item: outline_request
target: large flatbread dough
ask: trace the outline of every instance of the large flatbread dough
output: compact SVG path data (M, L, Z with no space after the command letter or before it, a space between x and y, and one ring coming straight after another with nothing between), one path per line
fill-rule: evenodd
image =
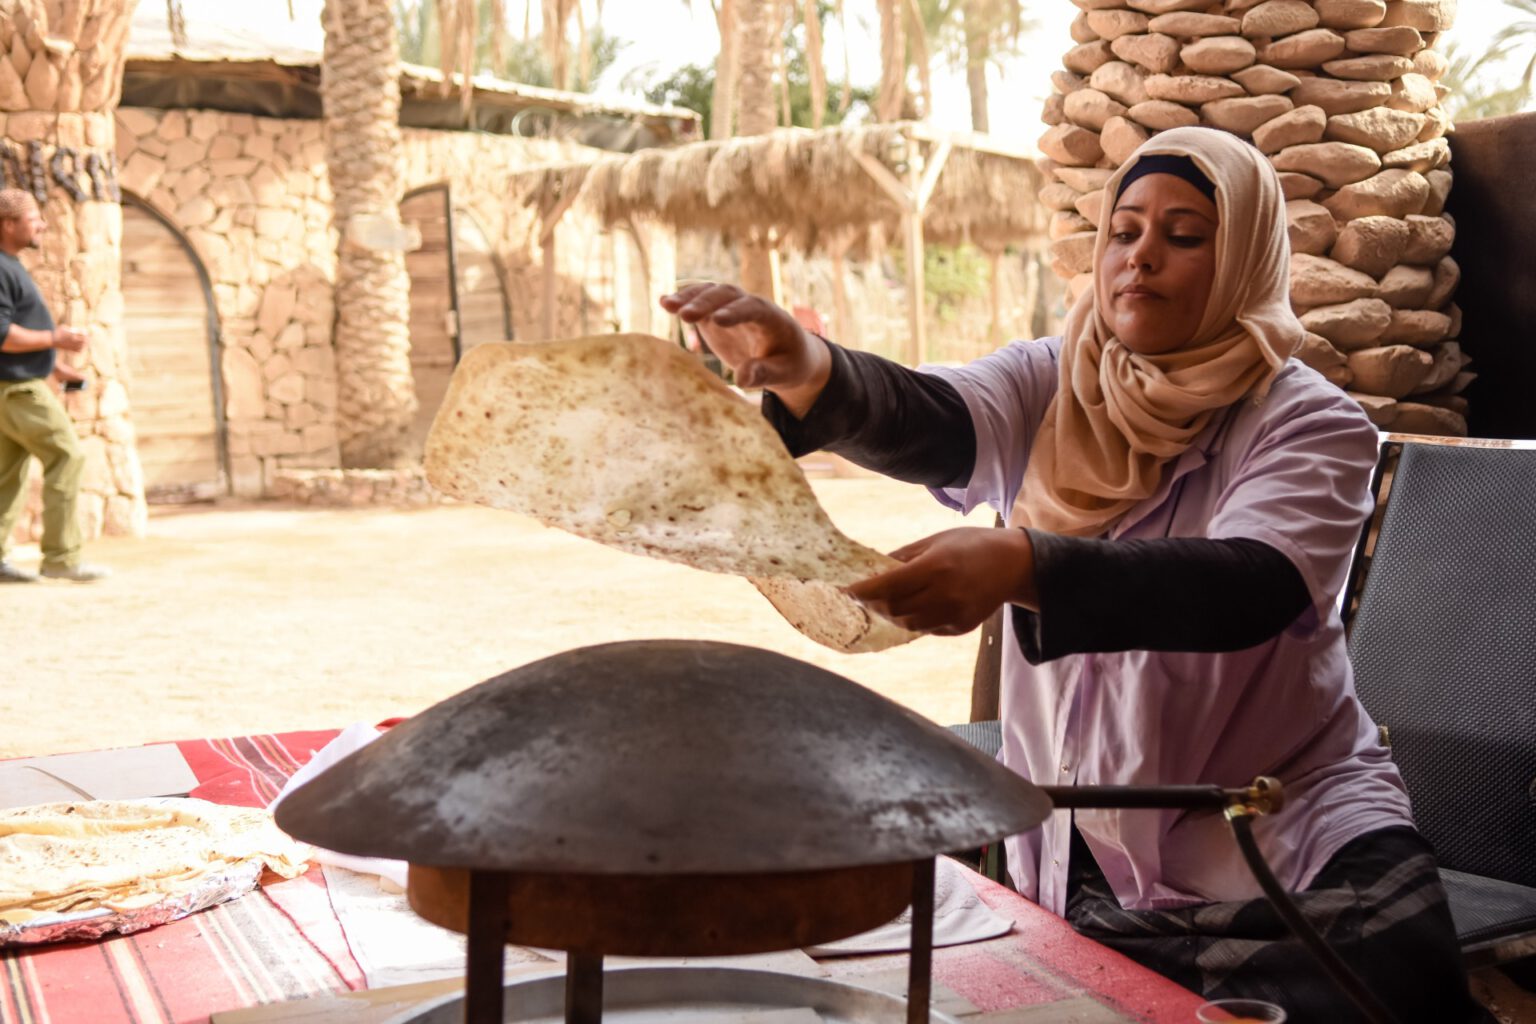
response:
M218 805L196 799L169 799L156 801L94 801L46 804L0 811L0 923L19 924L46 913L108 909L120 912L141 909L191 890L210 874L254 861L288 878L303 872L310 849L291 840L276 827L268 810Z
M797 630L828 647L850 652L881 650L918 636L870 612L838 589L896 565L893 559L848 539L832 525L797 465L761 414L678 346L647 335L627 334L534 344L502 343L477 346L459 364L425 445L427 478L447 495L520 513L621 550L749 578Z

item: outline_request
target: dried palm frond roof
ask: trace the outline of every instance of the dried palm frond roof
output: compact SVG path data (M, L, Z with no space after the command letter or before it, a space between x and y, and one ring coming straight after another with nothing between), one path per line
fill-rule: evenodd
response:
M601 158L593 163L554 165L526 171L513 177L514 199L549 211L575 188L581 191L577 201L611 224L636 216L657 218L680 228L717 231L736 236L771 227L792 245L808 249L880 226L890 238L901 217L901 207L864 167L855 152L882 163L899 181L901 164L919 152L931 161L943 145L949 153L923 214L926 239L951 244L966 240L991 249L1044 234L1047 216L1036 197L1043 177L1031 156L980 135L942 133L915 123L887 123L853 128L795 129Z

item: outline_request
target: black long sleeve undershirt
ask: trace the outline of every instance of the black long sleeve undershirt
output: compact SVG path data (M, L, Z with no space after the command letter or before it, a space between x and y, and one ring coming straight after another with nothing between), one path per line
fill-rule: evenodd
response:
M1031 529L1040 613L1012 605L1014 630L1026 658L1034 664L1071 654L1137 650L1220 652L1249 648L1278 634L1308 608L1312 600L1302 576L1286 555L1254 539L1167 538L1112 541L1074 538ZM977 452L974 426L959 390L941 377L916 372L879 357L829 344L833 367L826 387L803 419L797 419L770 393L764 393L763 412L795 457L823 448L886 476L931 487L962 487L970 480Z

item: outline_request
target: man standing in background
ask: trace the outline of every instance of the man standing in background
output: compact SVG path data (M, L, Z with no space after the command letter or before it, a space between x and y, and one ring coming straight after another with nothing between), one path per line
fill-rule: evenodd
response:
M0 189L0 582L36 582L37 576L5 562L5 550L25 500L29 457L36 456L44 467L42 557L41 576L87 583L105 577L109 570L80 561L82 536L75 512L84 459L70 418L46 381L53 374L72 390L84 385L84 375L56 359L56 351L83 352L90 341L83 331L56 326L35 283L18 258L21 250L38 247L46 223L32 194L19 189Z

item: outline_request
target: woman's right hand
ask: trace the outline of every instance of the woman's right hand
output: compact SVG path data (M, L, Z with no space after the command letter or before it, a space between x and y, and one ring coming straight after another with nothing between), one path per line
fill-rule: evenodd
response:
M661 308L698 328L711 350L734 374L741 387L771 389L797 418L807 412L825 385L831 370L831 357L824 343L806 333L790 313L766 299L750 294L735 285L715 283L694 283L660 299Z

